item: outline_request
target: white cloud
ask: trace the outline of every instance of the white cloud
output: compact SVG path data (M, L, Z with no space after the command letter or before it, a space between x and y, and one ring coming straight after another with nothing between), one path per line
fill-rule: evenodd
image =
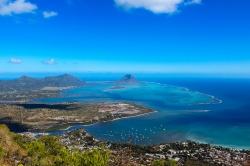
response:
M55 60L53 59L48 60L42 61L43 64L50 65L56 64Z
M17 64L22 63L22 60L14 58L11 58L9 62L9 63L13 63Z
M192 0L185 2L185 5L200 4L201 2L201 0Z
M26 2L26 0L18 0L14 1L10 0L0 0L0 15L9 15L16 14L29 13L33 13L37 8L37 6L36 5L29 2Z
M43 14L44 18L49 18L55 16L59 15L58 14L57 12L51 11L44 11Z
M178 11L178 8L182 5L186 5L197 4L201 3L201 0L114 0L117 6L120 6L126 9L132 9L143 8L150 11L154 13L165 13L170 14Z

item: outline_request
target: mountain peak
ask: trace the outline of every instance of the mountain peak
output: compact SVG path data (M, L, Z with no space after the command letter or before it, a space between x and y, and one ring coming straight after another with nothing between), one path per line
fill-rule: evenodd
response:
M38 80L35 78L29 77L25 75L24 75L18 79L16 80L20 81L24 81L33 80Z
M24 79L31 78L25 75L22 76L18 79Z
M131 74L127 74L125 75L120 79L113 82L116 84L138 84L138 82L136 78L132 75Z
M69 74L62 74L64 75L54 76L45 77L43 80L48 85L55 87L72 86L82 86L86 84L85 82Z
M64 75L60 75L58 76L65 77L74 77L72 75L68 74L62 74Z
M127 75L123 76L123 78L128 79L137 79L135 77L130 74L125 74Z
M25 75L19 78L14 80L4 81L0 82L0 91L14 91L12 90L20 91L37 90L42 89L45 87L77 87L86 85L86 83L80 79L79 79L68 74L63 74L65 75L55 76L51 76L40 79L29 77Z

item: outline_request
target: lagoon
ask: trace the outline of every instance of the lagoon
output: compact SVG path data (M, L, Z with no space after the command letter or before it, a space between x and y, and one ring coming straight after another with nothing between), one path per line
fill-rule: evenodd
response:
M157 110L156 113L149 114L142 116L95 124L90 126L85 126L77 125L69 129L83 128L98 139L117 142L125 142L131 139L133 144L148 145L166 142L172 142L190 140L233 148L242 149L250 149L250 112L249 101L250 81L246 79L225 79L209 78L203 79L191 78L142 78L148 85L121 85L124 89L111 89L115 85L101 84L68 90L62 91L62 93L66 97L50 99L43 99L38 101L47 102L78 101L79 102L110 102L117 101L137 103ZM50 133L55 135L66 131Z

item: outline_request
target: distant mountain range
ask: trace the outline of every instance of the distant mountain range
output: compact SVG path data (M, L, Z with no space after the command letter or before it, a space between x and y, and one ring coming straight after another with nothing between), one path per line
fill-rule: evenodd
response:
M126 75L122 77L122 78L115 81L113 82L116 84L139 84L139 83L135 77L129 74Z
M55 76L47 77L40 79L24 76L21 77L21 78L13 80L4 80L0 81L0 91L4 92L9 91L23 91L38 90L42 89L46 87L77 87L86 85L87 84L83 81L73 76L68 74L64 74L64 75Z
M3 92L15 92L26 91L26 92L30 91L39 90L43 90L55 87L78 87L87 85L87 83L69 74L65 74L63 75L55 76L45 77L41 79L29 77L25 75L17 79L13 80L0 80L0 91ZM135 77L129 74L127 74L122 77L122 78L110 83L117 84L139 84L139 83Z

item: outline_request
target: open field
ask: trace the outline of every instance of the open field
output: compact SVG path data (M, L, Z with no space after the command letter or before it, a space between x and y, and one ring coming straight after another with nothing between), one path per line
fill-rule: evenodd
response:
M34 90L30 91L16 91L0 92L0 103L20 102L26 102L36 98L49 98L56 97L60 96L59 91L53 90Z
M135 104L119 103L87 103L83 104L73 103L47 104L22 104L0 104L0 122L7 124L19 123L21 125L25 125L29 129L44 129L49 129L52 125L57 124L76 124L74 123L92 124L98 122L108 121L120 118L135 116L147 113L154 112L154 110L140 106Z

